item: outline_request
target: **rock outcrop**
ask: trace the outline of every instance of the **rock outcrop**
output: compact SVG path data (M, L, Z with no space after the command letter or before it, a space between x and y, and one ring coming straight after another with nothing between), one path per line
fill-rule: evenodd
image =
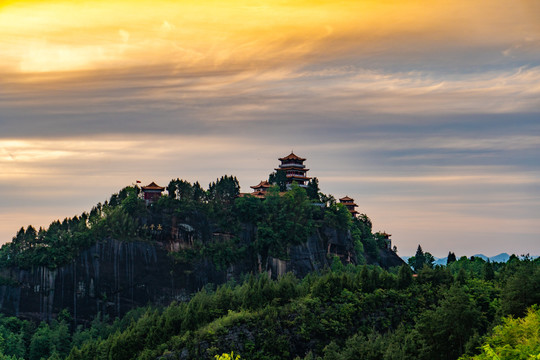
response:
M241 259L227 269L218 269L214 263L206 258L199 258L189 262L178 262L169 253L185 248L193 241L191 234L195 229L189 225L184 225L179 237L173 240L148 242L142 241L123 242L110 238L99 241L78 255L71 263L53 270L42 267L27 269L3 269L2 277L10 280L11 285L0 285L0 313L38 320L51 320L63 309L68 309L77 322L90 321L98 312L111 317L121 316L134 307L150 304L166 305L173 301L188 300L191 294L208 284L221 284L243 273L257 271L256 257ZM345 263L357 263L350 232L327 228L317 230L304 244L291 247L287 260L268 258L269 275L275 278L290 271L301 278L312 271L320 270L329 265L336 254ZM247 243L254 241L255 228L246 225L240 235L241 241ZM384 250L380 259L390 266L401 265L393 257L400 259L393 252Z

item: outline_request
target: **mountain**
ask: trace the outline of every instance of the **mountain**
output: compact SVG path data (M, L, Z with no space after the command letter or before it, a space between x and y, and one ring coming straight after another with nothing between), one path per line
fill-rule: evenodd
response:
M491 262L506 262L509 260L510 256L510 255L506 253L502 253L500 254L489 258Z
M472 257L479 258L483 259L484 261L499 262L507 262L511 256L507 253L502 253L495 256L489 257L485 255L482 254L478 254L472 255ZM436 258L435 259L434 265L446 265L447 263L447 257L441 258L434 257ZM410 257L413 257L411 256L401 256L402 260L403 259L406 263ZM530 256L532 260L533 259L537 258L539 256L534 255Z
M380 241L371 233L371 221L367 218L352 218L347 208L331 203L313 207L313 199L308 198L305 190L297 186L285 193L268 192L263 199L250 196L239 197L236 178L224 177L204 192L199 185L177 180L168 185L170 194L144 200L134 186L124 189L104 203L96 205L89 214L54 222L46 229L22 228L11 242L0 247L0 312L25 318L44 320L53 320L62 309L68 309L77 323L87 321L99 313L113 318L121 316L131 309L148 304L167 305L173 301L183 301L202 288L240 279L246 274L265 273L274 280L290 272L299 278L326 268L346 265L371 264L387 268L403 265L403 261L391 250L386 242ZM181 200L175 197L181 189Z
M436 259L434 263L436 265L446 265L447 263L447 257L443 257L445 258L434 258Z

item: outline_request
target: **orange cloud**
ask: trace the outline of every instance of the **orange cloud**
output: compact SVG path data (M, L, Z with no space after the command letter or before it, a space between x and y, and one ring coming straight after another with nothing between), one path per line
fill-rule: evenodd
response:
M56 1L35 1L14 1L4 4L0 17L0 42L7 54L4 65L13 71L32 72L66 71L138 66L151 64L174 63L180 68L203 67L207 69L239 65L244 67L257 68L279 64L293 64L314 56L331 59L353 53L358 56L367 56L384 52L405 51L428 51L454 43L474 47L480 44L515 49L523 42L539 45L534 33L536 18L530 17L529 1L500 1L496 7L488 0L471 2L438 0L427 3L420 0L394 1L293 1L261 0L256 2L244 0L195 2L166 0ZM407 45L414 46L414 50L406 49Z

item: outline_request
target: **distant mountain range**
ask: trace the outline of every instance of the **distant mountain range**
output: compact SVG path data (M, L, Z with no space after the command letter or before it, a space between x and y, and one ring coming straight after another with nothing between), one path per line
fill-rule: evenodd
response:
M502 253L495 256L489 257L488 257L482 254L476 254L470 257L477 257L481 258L486 261L488 260L492 262L507 262L511 255L507 253ZM446 265L447 261L447 257L441 258L439 258L435 257L435 261L434 264L437 265ZM412 256L402 256L401 258L406 262ZM533 258L533 259L538 257L540 256L534 255L529 257ZM459 256L456 257L459 259Z

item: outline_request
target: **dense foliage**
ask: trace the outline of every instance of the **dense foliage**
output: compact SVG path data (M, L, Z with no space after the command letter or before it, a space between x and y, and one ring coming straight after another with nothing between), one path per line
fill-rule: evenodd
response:
M46 229L41 228L37 230L33 227L21 228L11 242L2 246L0 250L0 268L16 267L25 268L43 266L53 269L71 262L76 256L96 242L109 238L124 241L161 241L171 237L175 223L189 223L197 227L199 237L194 240L191 248L172 254L178 261L189 262L197 258L210 258L218 268L223 268L251 254L257 254L260 271L265 270L268 256L287 259L289 246L303 243L318 228L326 226L351 231L355 240L358 261L363 262L364 247L376 260L380 246L371 232L371 221L364 215L354 221L345 207L336 203L334 198L320 193L317 180L313 179L305 189L294 185L285 194L276 186L268 191L268 196L263 200L250 196L239 197L240 186L234 176L224 176L209 184L207 191L197 182L193 184L181 179L172 180L167 187L167 193L154 203L145 204L139 186L128 186L102 204L98 204L88 213L54 222ZM255 242L247 244L240 241L240 233L247 223L256 229ZM226 234L218 241L212 238L214 233ZM5 282L10 279L0 279Z
M538 304L540 260L514 259L506 264L493 264L494 278L487 281L485 272L475 270L478 264L487 265L483 260L461 258L450 267L424 267L414 278L409 267L386 271L376 266L334 266L321 274L311 274L301 280L290 275L271 281L265 274L249 275L242 281L225 284L214 289L210 285L186 303L174 303L165 308L139 308L112 322L98 316L89 327L73 327L69 314L64 312L50 324L42 323L38 325L14 318L0 318L0 359L154 359L164 356L168 358L211 359L233 353L244 359L455 359L496 359L527 358L540 352ZM515 286L517 281L529 292L526 298ZM515 318L524 314L528 315L524 319Z
M466 356L459 359L464 360L491 360L496 359L500 360L523 359L540 359L540 307L537 305L528 310L527 315L523 318L519 318L507 317L502 320L502 324L496 327L493 331L492 335L488 336L481 348L482 353L472 357Z
M86 214L54 223L47 229L22 228L0 251L0 267L60 266L72 260L79 252L93 243L109 237L124 241L162 241L179 221L196 225L202 230L191 247L171 254L176 261L191 261L197 258L209 258L219 267L223 268L242 258L251 256L259 271L218 287L209 284L187 302L174 303L164 308L149 307L135 309L122 318L113 321L98 315L89 326L76 325L65 310L53 322L37 324L12 317L0 317L0 359L170 359L216 359L240 356L242 360L263 359L347 360L352 359L406 359L511 358L520 352L536 356L538 351L538 305L540 301L540 261L512 256L507 263L490 263L478 258L452 258L445 267L434 266L432 256L420 247L408 266L386 270L366 263L377 259L385 244L380 234L373 234L371 221L365 214L353 219L348 210L331 196L320 194L316 180L306 189L294 186L285 194L277 187L270 189L265 200L249 196L239 197L238 181L233 176L224 176L203 189L199 184L177 179L169 182L167 194L149 206L139 197L139 187L127 187ZM272 281L265 272L268 255L287 260L289 246L300 244L324 226L349 231L353 239L358 265L343 265L337 255L327 270L298 279L290 274ZM248 229L254 232L253 243L242 242L240 234ZM214 234L225 234L216 241ZM9 285L9 279L0 280ZM523 320L514 319L527 315Z
M45 266L52 269L69 262L84 249L100 239L111 237L121 240L131 240L147 238L147 234L142 229L141 219L147 211L144 201L137 196L139 189L135 187L128 187L113 195L110 200L96 205L89 213L84 213L80 216L65 219L61 222L58 220L51 223L48 229L41 228L37 230L33 227L21 228L11 242L3 245L0 250L0 267L12 267L29 268L33 266Z

